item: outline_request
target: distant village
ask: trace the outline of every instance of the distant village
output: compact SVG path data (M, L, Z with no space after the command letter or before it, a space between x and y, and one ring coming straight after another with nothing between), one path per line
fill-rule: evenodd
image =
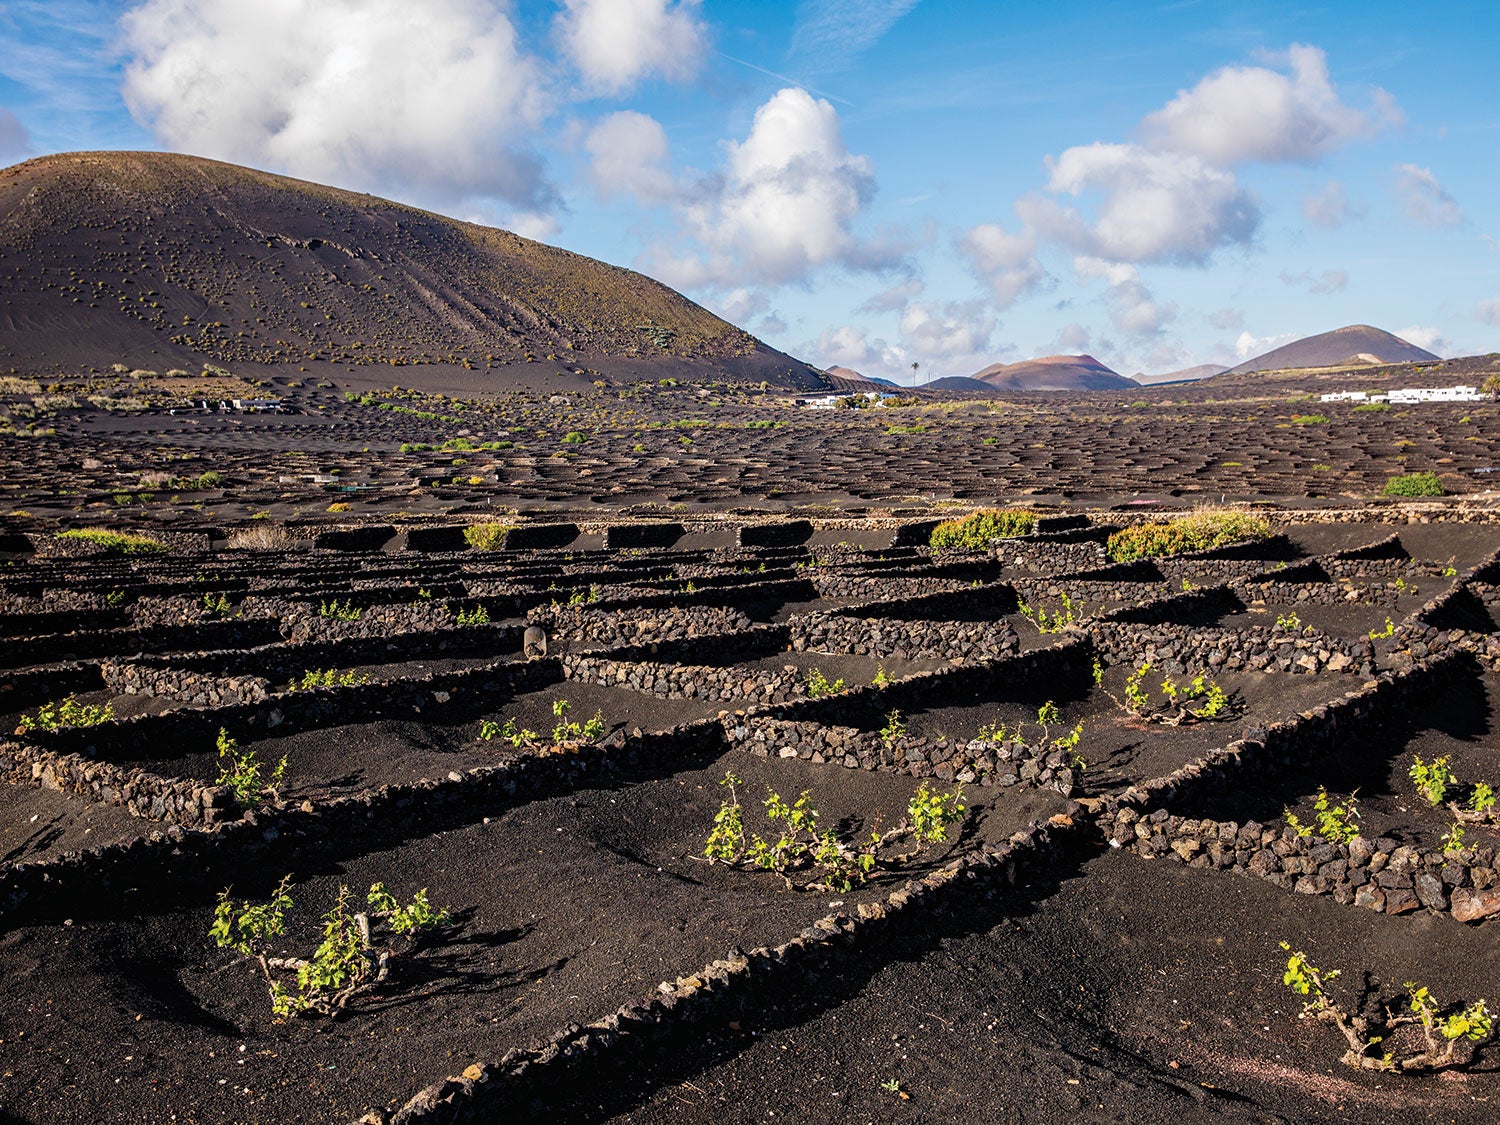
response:
M1363 403L1387 403L1392 405L1413 404L1432 402L1473 402L1494 400L1495 396L1470 385L1460 385L1446 388L1418 388L1396 389L1383 393L1372 393L1357 391L1326 393L1320 396L1320 403L1346 402Z

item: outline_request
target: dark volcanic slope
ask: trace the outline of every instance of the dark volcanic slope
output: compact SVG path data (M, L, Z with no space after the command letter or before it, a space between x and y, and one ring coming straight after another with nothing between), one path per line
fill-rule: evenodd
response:
M820 383L802 366L650 278L498 230L456 221L385 200L193 157L153 153L84 153L44 157L0 171L0 368L28 372L121 361L137 366L213 363L406 365L412 363L488 366L534 362L610 371L690 359L711 370Z
M1014 391L1038 390L1061 391L1126 389L1135 386L1134 381L1118 374L1090 355L1060 355L1043 357L1011 364L993 364L976 373L973 377L998 389Z
M1346 366L1368 363L1394 363L1436 361L1439 357L1383 330L1366 325L1353 325L1298 340L1253 358L1229 370L1229 375L1269 370Z

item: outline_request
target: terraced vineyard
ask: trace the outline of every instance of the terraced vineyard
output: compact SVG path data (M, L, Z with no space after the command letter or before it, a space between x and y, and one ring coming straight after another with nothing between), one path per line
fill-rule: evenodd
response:
M1486 994L1500 891L1493 823L1475 821L1455 848L1444 809L1414 796L1411 757L1447 759L1464 783L1497 776L1492 704L1500 685L1500 531L1488 524L1287 523L1263 542L1124 565L1106 561L1107 524L1066 515L982 552L932 553L923 524L817 530L809 522L524 524L502 551L465 550L433 528L395 550L376 532L270 551L194 549L128 557L57 545L9 562L0 603L8 784L2 790L3 1112L20 1121L684 1121L783 1118L796 1107L810 1120L1302 1119L1485 1120L1497 1079L1484 1067L1455 1082L1369 1075L1337 1066L1337 1032L1304 1020L1281 983L1282 939L1386 996L1416 978L1447 1000ZM275 1017L261 972L210 937L220 892L265 905L287 875L292 903L269 954L308 956L340 891L384 883L401 902L422 890L451 913L436 942L400 955L335 1018ZM775 834L761 807L767 790L809 800L845 845L901 826L915 794L960 794L964 815L919 850L889 846L852 879L705 860L732 773L747 833ZM1352 843L1296 834L1282 810L1310 825L1319 791L1363 810ZM225 781L226 744L265 773L238 795Z

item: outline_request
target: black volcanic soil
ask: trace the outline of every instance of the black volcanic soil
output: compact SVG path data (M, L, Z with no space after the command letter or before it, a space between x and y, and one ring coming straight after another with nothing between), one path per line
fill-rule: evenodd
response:
M1277 943L1286 939L1322 967L1380 966L1376 987L1390 996L1408 979L1443 980L1450 992L1471 995L1493 992L1493 936L1437 918L1387 919L1276 889L1258 880L1209 874L1109 851L1054 881L1028 888L960 924L949 923L926 939L895 947L878 972L839 974L777 1022L714 1032L691 1054L647 1077L658 1089L640 1102L640 1085L588 1091L557 1107L557 1120L669 1125L710 1120L738 1124L797 1116L827 1122L1123 1122L1168 1125L1179 1121L1274 1122L1489 1122L1500 1097L1500 1079L1488 1063L1467 1075L1400 1079L1359 1073L1336 1063L1344 1041L1333 1028L1295 1018L1298 1006L1280 980L1285 958Z
M693 771L622 778L620 785L526 805L498 818L299 874L289 948L312 942L310 925L341 881L360 889L379 879L406 896L421 886L462 920L453 940L401 964L401 987L372 997L342 1022L272 1022L263 985L250 967L214 949L206 936L211 910L195 903L163 916L13 929L0 940L6 994L24 998L0 1013L0 1038L7 1046L0 1104L34 1122L157 1121L314 1122L350 1120L372 1104L395 1107L418 1087L470 1062L487 1060L571 1020L585 1020L648 992L660 981L740 947L782 940L827 912L832 899L861 902L945 856L941 848L913 867L841 896L786 890L774 876L734 871L695 860L722 793L716 783L728 767L745 777L747 801L770 783L790 795L810 786L828 823L850 816L858 822L902 806L916 786L911 779L734 755ZM1062 805L1053 794L998 794L978 804L962 848L976 839L997 839ZM263 871L235 890L245 895L265 891Z

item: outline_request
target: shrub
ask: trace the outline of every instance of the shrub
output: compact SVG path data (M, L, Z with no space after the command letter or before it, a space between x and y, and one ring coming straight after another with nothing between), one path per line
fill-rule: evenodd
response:
M586 435L579 431L570 431L562 437L561 442L569 444L581 444L587 441Z
M234 549L263 550L279 550L288 548L296 541L284 527L265 524L234 531L228 538L227 547ZM255 515L256 519L263 518Z
M459 626L469 627L490 624L490 618L486 606L479 604L470 610L460 609L456 614L456 621Z
M905 863L921 852L924 844L948 840L950 828L961 823L966 812L961 787L945 794L933 790L924 782L910 800L905 818L894 828L883 833L877 829L859 841L832 830L819 831L819 815L806 789L790 804L772 789L762 803L768 819L778 826L775 841L747 832L736 788L744 781L730 772L719 783L729 791L721 805L702 853L710 862L773 871L791 888L844 893L867 882L877 865L891 867ZM902 839L912 840L911 852L881 857L879 851ZM817 875L810 881L798 883L790 873L810 870Z
M1321 414L1311 414L1309 415L1294 415L1291 420L1294 425L1320 425L1329 423L1329 417Z
M229 787L240 807L250 807L269 795L274 796L286 770L287 760L285 754L272 770L268 780L262 780L264 765L254 749L241 749L237 741L229 737L226 729L221 727L216 744L221 765L217 785Z
M1444 495L1444 488L1441 480L1437 474L1432 472L1420 472L1394 476L1388 479L1382 491L1383 496L1410 497L1427 497Z
M169 548L160 541L143 535L99 529L75 529L58 533L55 538L67 541L80 541L93 544L108 553L129 555L159 553L166 552Z
M1270 524L1262 517L1230 509L1205 509L1166 522L1145 524L1124 528L1110 535L1107 544L1108 557L1114 562L1127 562L1148 557L1157 557L1209 549L1229 544L1268 538L1271 534Z
M362 609L353 606L350 599L342 603L336 598L332 600L320 602L319 615L323 619L346 621L358 621L362 616Z
M431 905L425 888L416 892L410 904L402 907L381 881L371 885L366 900L368 911L351 912L349 887L340 885L333 906L319 922L323 939L310 958L271 957L270 940L286 933L286 914L292 907L289 875L281 880L268 903L254 906L247 901L236 907L225 890L219 897L209 935L220 948L227 948L256 963L266 980L274 1014L279 1018L302 1014L337 1016L356 995L388 979L392 962L399 952L415 951L430 935L449 925L449 911ZM284 982L278 974L292 977Z
M113 720L115 716L111 705L80 704L75 696L71 695L60 701L43 704L35 714L22 714L16 734L26 733L38 729L49 732L55 732L66 726L88 727L98 725Z
M830 681L820 669L815 667L810 670L807 679L807 693L810 698L819 698L843 691L845 687L845 680L841 678Z
M1404 1005L1400 1000L1384 1003L1376 1014L1368 1017L1350 1011L1331 997L1327 986L1341 975L1341 970L1322 970L1311 964L1304 953L1281 941L1281 948L1289 954L1282 982L1305 1000L1301 1017L1333 1023L1345 1037L1347 1048L1340 1061L1353 1068L1395 1073L1434 1071L1465 1066L1474 1059L1473 1049L1464 1057L1458 1053L1465 1042L1477 1046L1493 1037L1493 1017L1483 997L1460 1007L1442 1008L1424 985L1409 981L1405 983ZM1421 1046L1402 1049L1396 1033L1408 1026L1421 1030Z
M1325 787L1319 790L1314 803L1315 816L1317 823L1316 831L1326 842L1336 845L1348 844L1359 834L1354 822L1360 818L1356 794L1352 791L1344 804L1335 804ZM1287 825L1300 837L1310 837L1315 829L1311 826L1302 824L1299 818L1288 808L1284 813Z
M290 690L309 690L317 688L342 686L346 687L359 686L368 682L368 676L351 669L341 672L331 669L305 671L300 681L294 681Z
M1028 510L1014 509L992 509L974 513L964 518L944 521L934 528L930 538L930 547L934 550L982 550L987 548L993 540L1018 537L1030 534L1035 526L1036 514Z
M1161 701L1153 700L1150 689L1141 685L1154 666L1147 660L1139 665L1126 680L1123 701L1106 690L1106 694L1118 706L1144 720L1168 726L1177 726L1206 721L1220 721L1230 718L1237 710L1236 699L1201 671L1186 682L1181 684L1165 675L1159 686ZM1103 667L1096 661L1094 668L1094 683L1102 688Z
M469 547L478 550L496 550L504 547L507 537L513 526L495 522L488 522L468 525L464 531L464 538Z

